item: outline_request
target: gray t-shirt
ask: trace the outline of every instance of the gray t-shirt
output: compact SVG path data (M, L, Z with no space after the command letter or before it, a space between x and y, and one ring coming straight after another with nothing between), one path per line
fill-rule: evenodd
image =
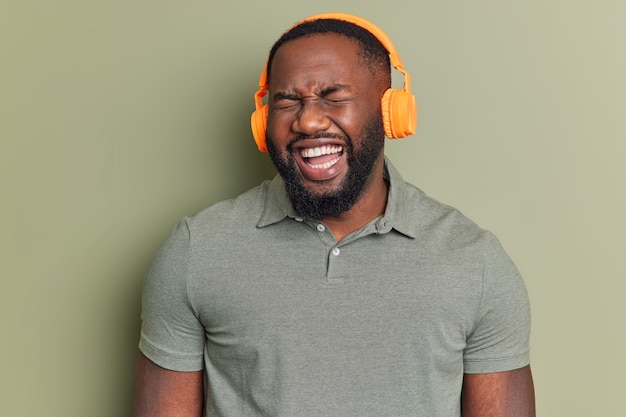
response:
M481 229L457 211L430 198L414 186L404 182L392 165L385 161L390 188L386 214L337 243L324 224L296 216L279 177L230 200L221 202L180 222L156 255L144 286L140 349L148 358L165 368L181 371L205 370L208 378L206 416L239 416L338 417L391 416L460 417L460 395L464 373L489 373L521 368L529 363L529 306L525 287L518 272L493 235Z

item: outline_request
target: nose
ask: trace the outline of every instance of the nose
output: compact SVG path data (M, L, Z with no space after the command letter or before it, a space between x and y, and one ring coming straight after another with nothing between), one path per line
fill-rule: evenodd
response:
M292 130L295 132L311 136L319 132L327 130L330 126L330 119L326 113L324 107L323 100L316 98L303 98L301 101L301 106L292 124Z

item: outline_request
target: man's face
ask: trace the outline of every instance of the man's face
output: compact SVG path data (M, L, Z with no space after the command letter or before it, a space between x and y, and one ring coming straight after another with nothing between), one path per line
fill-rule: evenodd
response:
M287 42L279 48L273 60L269 87L267 138L268 151L281 176L285 179L287 190L297 212L304 216L319 219L340 214L351 208L367 189L374 165L382 161L384 141L380 102L383 91L376 83L369 69L363 66L358 56L359 47L355 40L336 34L316 34Z

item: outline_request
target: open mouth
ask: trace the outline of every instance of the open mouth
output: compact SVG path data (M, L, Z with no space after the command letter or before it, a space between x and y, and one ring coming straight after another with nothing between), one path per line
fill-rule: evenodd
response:
M341 160L341 156L343 155L343 146L329 144L311 148L304 148L300 150L300 154L304 162L312 169L328 169L332 167Z

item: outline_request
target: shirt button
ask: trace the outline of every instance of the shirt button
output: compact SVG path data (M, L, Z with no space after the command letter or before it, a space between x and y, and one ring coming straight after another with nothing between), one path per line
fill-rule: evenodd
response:
M335 256L339 256L340 252L340 249L336 247L332 250L332 254Z
M298 222L302 222L303 220L303 218L301 217L295 217L294 220Z
M326 229L326 227L322 224L318 224L316 227L319 232L324 232Z

